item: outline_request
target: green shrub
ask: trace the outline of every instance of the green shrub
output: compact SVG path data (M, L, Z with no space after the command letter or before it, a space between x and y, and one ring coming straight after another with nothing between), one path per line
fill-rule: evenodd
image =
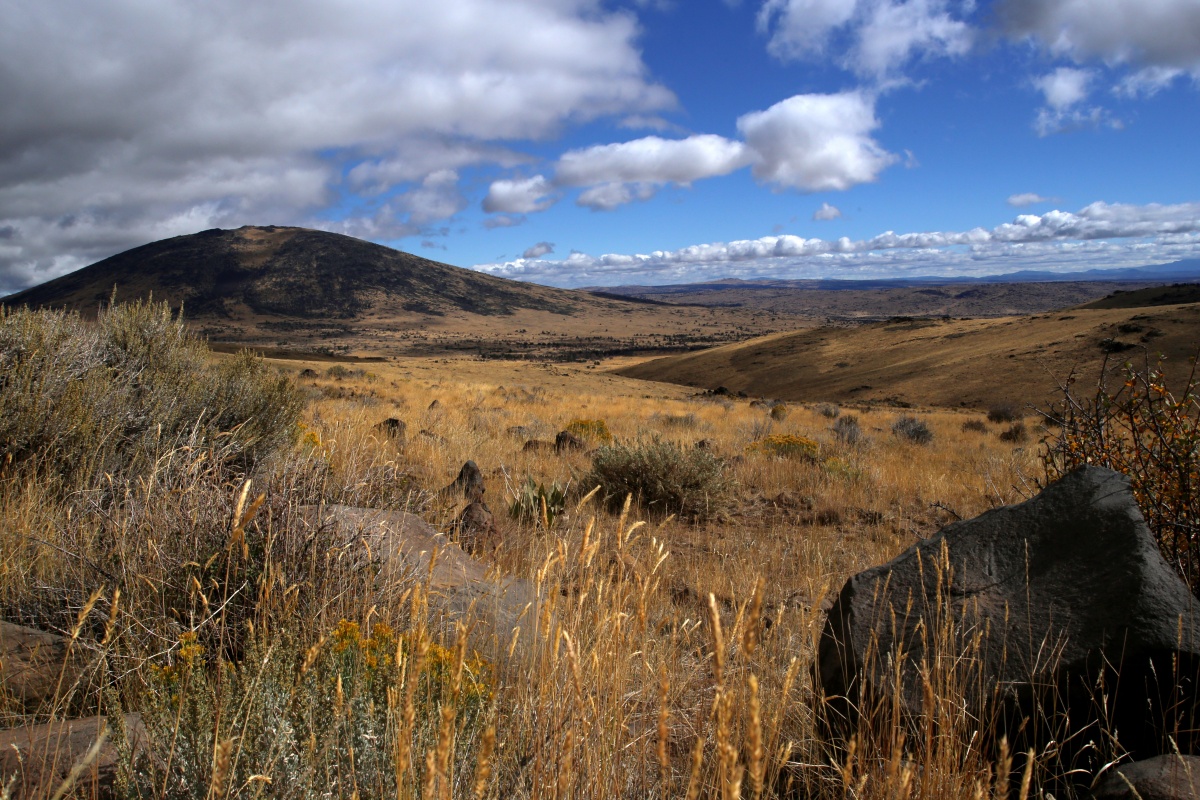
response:
M733 484L725 475L722 461L706 450L681 447L673 443L657 440L632 446L618 445L600 447L594 455L592 469L583 484L585 488L598 486L613 506L620 506L629 494L649 510L675 514L685 519L701 521L721 512L731 505Z
M0 310L0 459L31 466L42 475L59 475L70 487L104 475L143 474L176 448L207 449L220 462L244 471L293 441L303 400L291 382L248 353L215 361L205 344L190 334L166 304L135 302L103 310L94 324L83 321L78 314L54 311Z
M605 443L612 441L613 437L604 419L587 419L577 418L570 421L565 428L567 432L582 439Z
M1048 483L1087 463L1107 467L1128 475L1138 504L1167 561L1172 564L1198 597L1200 593L1200 386L1193 362L1192 374L1177 395L1169 390L1161 370L1147 365L1140 370L1126 364L1123 383L1113 392L1102 379L1093 397L1080 397L1073 392L1074 375L1063 385L1061 401L1041 413L1048 425L1041 458Z
M924 421L916 417L904 415L897 419L892 426L892 434L912 443L922 445L929 444L933 438L933 434Z
M528 477L509 508L510 517L523 522L531 522L542 526L547 529L553 526L555 520L566 510L566 492L555 482L548 488L543 484L536 484L532 477Z

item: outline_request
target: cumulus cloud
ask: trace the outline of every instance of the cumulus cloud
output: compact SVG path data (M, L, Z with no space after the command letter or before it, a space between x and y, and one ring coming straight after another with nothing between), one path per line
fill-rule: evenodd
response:
M1022 207L1042 203L1051 202L1052 200L1037 193L1028 192L1026 193L1019 193L1011 195L1007 198L1008 205L1015 207Z
M1093 127L1106 123L1119 128L1120 124L1101 106L1088 106L1084 104L1090 93L1090 88L1096 76L1093 70L1065 67L1060 67L1050 73L1033 80L1034 86L1044 95L1045 105L1039 111L1034 123L1035 130L1041 136L1084 127Z
M1044 95L1046 104L1053 109L1059 110L1067 108L1086 99L1094 73L1089 70L1066 67L1060 67L1053 72L1034 80L1035 85Z
M483 205L484 210L528 213L546 209L555 202L554 189L582 188L575 204L597 211L609 211L634 201L651 199L663 185L689 186L695 181L724 175L749 166L756 178L777 188L807 191L844 190L872 180L898 158L885 150L869 135L879 125L874 112L874 96L861 92L796 95L767 109L745 115L736 122L744 142L710 134L698 134L675 140L649 136L626 142L601 145L567 152L555 162L550 180L541 175L521 180L504 179L493 182Z
M775 56L785 59L820 58L835 46L842 66L861 75L882 79L894 73L914 58L960 56L968 52L975 34L969 24L953 15L947 0L765 0L758 14L758 28L769 36L768 49Z
M1075 0L1001 0L996 11L1011 36L1033 39L1054 55L1080 61L1099 59L1110 64L1125 64L1135 67L1158 67L1189 71L1200 76L1200 5L1193 0L1098 0L1094 3Z
M555 250L555 244L551 242L546 242L539 242L525 250L522 256L525 259L535 259L548 254L552 254Z
M0 227L14 230L0 251L0 282L8 289L59 274L67 265L57 255L69 251L84 262L179 230L179 221L226 226L252 222L309 222L342 185L367 195L412 194L390 205L399 225L419 226L435 212L462 207L442 186L434 199L427 178L479 164L514 166L521 161L502 142L550 136L566 124L655 112L673 106L672 94L648 78L636 43L637 23L631 14L602 12L593 0L458 0L451 5L409 0L266 0L249 5L232 0L137 2L11 0L5 7L0 43Z
M660 186L668 183L686 186L697 180L727 174L746 165L749 158L744 144L715 135L697 135L671 141L654 135L623 143L601 145L566 153L556 162L554 182L561 186L592 186L579 196L578 204L597 210L608 210L636 199L649 199Z
M792 235L767 236L758 239L704 244L646 254L608 254L597 257L575 252L561 262L522 258L511 262L476 265L476 269L507 277L564 285L613 284L632 281L678 282L742 276L811 277L895 277L907 274L936 275L979 275L1025 268L1067 272L1080 269L1124 266L1200 256L1200 203L1132 205L1096 202L1075 213L1055 210L1042 215L1022 214L1010 222L988 229L981 227L959 232L883 233L865 240L804 238Z
M831 205L827 202L823 202L821 206L816 210L812 216L813 221L828 221L840 218L843 213L836 207Z
M498 180L492 183L483 202L483 209L487 212L504 212L518 214L525 214L544 210L554 204L556 199L550 196L555 189L543 175L536 175L528 179L512 180Z
M873 96L855 91L828 95L807 94L793 96L763 111L744 115L736 123L753 155L752 172L758 180L805 191L845 190L854 185L874 181L882 170L896 161L896 157L882 148L869 134L879 125L875 116Z

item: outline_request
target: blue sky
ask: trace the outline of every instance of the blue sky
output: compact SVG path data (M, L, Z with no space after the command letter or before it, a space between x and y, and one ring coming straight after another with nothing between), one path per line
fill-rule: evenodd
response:
M857 277L992 274L1031 268L1065 271L1159 263L1200 256L1200 4L1193 0L479 0L261 0L257 2L14 0L0 10L0 284L0 292L15 291L148 241L215 227L266 224L318 226L498 275L564 286L681 282L729 277Z

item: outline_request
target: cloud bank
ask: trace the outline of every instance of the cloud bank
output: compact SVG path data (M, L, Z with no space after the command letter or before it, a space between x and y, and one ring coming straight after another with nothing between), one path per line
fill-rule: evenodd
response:
M1056 210L1041 215L1023 214L999 226L959 232L883 233L866 240L805 238L791 235L769 236L751 240L704 244L646 254L609 254L598 256L576 253L561 261L530 259L475 265L475 269L506 277L565 286L606 285L634 282L663 283L689 282L726 277L858 278L915 275L980 275L1024 269L1043 269L1066 272L1094 268L1142 265L1152 258L1162 261L1200 256L1200 203L1132 205L1095 202L1074 213Z

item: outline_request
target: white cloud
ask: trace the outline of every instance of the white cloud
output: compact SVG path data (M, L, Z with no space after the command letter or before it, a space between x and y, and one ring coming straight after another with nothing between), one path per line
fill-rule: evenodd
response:
M749 158L744 144L714 135L696 135L681 139L672 140L651 136L627 142L595 146L565 153L555 165L554 184L561 186L591 187L581 193L576 203L596 210L609 210L634 200L651 198L659 186L669 183L686 186L697 180L727 174L746 165Z
M632 183L674 183L686 185L699 179L727 174L747 164L748 160L744 144L716 135L707 134L672 140L653 136L622 143L602 145L568 152L561 157L555 168L555 182L560 185L585 186L611 182Z
M576 252L562 261L523 259L502 263L476 265L476 269L507 277L569 286L631 282L688 282L727 277L902 277L906 275L981 275L1025 269L1067 272L1083 269L1141 265L1200 256L1200 203L1133 205L1096 202L1074 213L1057 210L1041 215L1024 214L992 229L978 228L962 232L883 233L866 240L805 238L791 235L769 236L751 240L712 243L644 254L608 254L596 257Z
M874 113L874 98L864 93L856 91L830 95L807 94L794 96L763 111L747 114L738 120L738 128L754 156L753 173L758 180L805 191L845 190L854 185L874 181L882 170L896 161L896 157L885 150L869 135L879 124Z
M1115 120L1103 107L1082 105L1091 92L1090 88L1096 76L1093 70L1066 67L1060 67L1050 73L1033 80L1034 85L1044 96L1045 106L1040 109L1033 125L1040 137L1064 131L1087 127L1095 127L1106 123L1117 128L1121 127L1120 121Z
M837 60L842 66L861 75L882 79L895 73L913 58L961 56L970 50L974 36L971 26L950 14L948 0L765 0L758 14L759 30L769 35L768 50L777 57L785 59L822 58L832 48L838 49Z
M1008 205L1015 207L1020 207L1048 202L1052 202L1052 199L1043 196L1037 193L1028 192L1026 193L1019 193L1011 195L1007 198Z
M550 196L555 189L543 175L536 175L530 178L519 180L498 180L492 183L483 202L483 209L488 212L501 212L524 214L545 210L556 202L556 198Z
M1034 39L1053 54L1079 61L1099 59L1111 64L1126 64L1137 67L1154 66L1186 70L1200 76L1200 3L1191 0L1002 0L996 8L1010 35Z
M522 257L526 259L535 259L545 255L552 254L555 250L555 244L550 242L539 242L525 250Z
M1081 102L1088 96L1090 84L1095 74L1090 70L1061 67L1051 73L1036 79L1033 84L1044 94L1046 104L1052 109L1061 110Z
M813 221L830 221L842 217L842 212L836 207L831 205L827 202L823 202L821 206L816 210L812 216Z
M514 167L521 160L501 143L550 136L566 126L598 118L652 114L675 103L669 91L649 80L636 40L639 31L633 14L604 12L594 0L457 0L452 4L405 0L269 0L249 4L228 0L163 0L149 5L139 0L9 0L0 36L0 227L15 230L0 253L0 282L11 287L29 277L51 278L63 269L62 252L88 261L176 230L178 219L228 226L261 221L304 223L330 200L345 168L366 159L343 179L351 189L379 196L410 184L414 194L391 205L401 227L459 207L443 190L434 204L424 180L437 172L491 163Z
M622 205L638 200L647 200L654 196L658 188L655 184L610 182L591 187L581 193L575 202L578 206L589 208L594 211L610 211Z

